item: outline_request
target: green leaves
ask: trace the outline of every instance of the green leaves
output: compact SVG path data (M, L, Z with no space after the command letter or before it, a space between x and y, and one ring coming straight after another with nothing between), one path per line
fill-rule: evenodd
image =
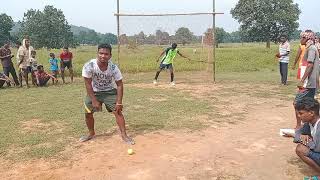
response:
M235 8L231 10L232 16L241 24L240 29L245 36L247 40L252 41L269 41L278 42L278 37L282 34L286 34L290 36L298 27L298 23L300 12L298 5L293 3L293 0L280 0L282 1L274 0L239 0L239 1Z
M62 11L52 6L45 6L44 11L29 9L24 15L19 34L20 37L24 37L25 35L29 35L32 41L32 45L37 48L45 47L50 48L61 48L64 46L71 46L74 44L73 33L71 32L71 28L68 23Z
M75 39L78 45L79 44L95 45L99 44L104 43L114 44L117 44L117 36L111 33L102 34L98 33L93 30L89 30L87 31L80 31L78 35L75 35Z
M175 37L177 41L177 43L182 43L184 45L191 42L193 38L193 34L188 28L182 27L178 29L175 34Z
M1 47L4 43L6 41L10 39L11 39L10 32L14 24L13 25L13 21L11 17L5 14L0 14L0 45Z
M229 35L230 37L230 34L226 32L223 28L216 27L215 30L215 43L217 48L218 46L218 44L224 42ZM206 32L203 34L205 34L204 41L205 44L210 45L212 44L212 38L213 40L212 33L212 28L208 28Z

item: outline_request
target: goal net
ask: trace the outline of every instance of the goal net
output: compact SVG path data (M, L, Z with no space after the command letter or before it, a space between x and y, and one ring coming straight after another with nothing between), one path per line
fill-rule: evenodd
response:
M119 37L120 53L115 56L123 71L130 72L142 72L155 71L159 66L160 61L156 62L162 52L166 50L173 43L177 43L179 51L181 54L191 59L191 61L177 55L173 62L175 71L207 71L212 72L213 68L213 42L212 28L213 24L212 19L212 1L208 0L203 0L199 7L199 2L195 0L177 1L162 0L150 1L134 1L134 9L128 5L133 4L133 0L120 0L120 10L118 15L116 12L115 16L119 16ZM182 2L184 7L189 7L188 10L180 8ZM197 7L193 11L193 6ZM145 7L154 7L149 9Z

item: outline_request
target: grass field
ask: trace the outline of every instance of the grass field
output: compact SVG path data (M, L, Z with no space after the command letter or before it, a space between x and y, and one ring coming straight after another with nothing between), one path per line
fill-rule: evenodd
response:
M270 50L265 48L265 44L261 43L252 44L248 43L249 44L221 44L220 47L216 51L216 66L217 72L248 72L264 70L266 69L271 70L278 70L274 56L277 52L278 45L273 45ZM143 46L138 46L137 49L129 49L125 47L121 48L121 58L120 65L123 72L133 73L140 72L148 72L157 70L158 66L156 59L167 46L149 46L145 45ZM83 64L91 59L96 57L96 47L81 46L71 50L74 55L74 59L73 63L75 72L78 76L81 75L81 71ZM208 48L204 48L204 50L199 46L193 45L183 47L181 46L178 47L181 53L182 53L196 61L208 59ZM176 71L192 71L205 70L208 64L196 62L186 62L184 58L179 57L174 62ZM48 60L50 52L54 52L58 58L59 56L60 50L53 50L49 51L46 49L37 50L37 58L40 63L43 64L46 69L49 69L49 65ZM292 44L291 62L292 64L297 48L297 43ZM117 47L113 46L113 56L114 62L117 63ZM197 49L197 54L193 54L193 49Z
M11 89L1 90L3 107L0 112L0 114L6 115L1 117L1 122L8 122L0 124L0 134L2 137L0 143L0 151L1 155L7 155L12 158L17 157L21 158L36 157L48 157L64 149L63 148L71 139L76 140L81 134L86 133L83 110L82 101L85 95L82 83L78 82L71 85L58 86L45 88L17 89ZM146 89L134 88L128 88L125 92L125 104L126 109L125 114L127 118L131 133L141 133L154 130L183 128L196 129L200 128L203 124L196 124L197 120L191 118L206 112L210 109L207 102L189 99L187 94L180 93L176 93L172 90L164 92L160 90L154 91ZM99 134L103 132L110 131L115 125L114 117L110 114L106 112L96 114L97 132ZM159 98L163 98L167 101L158 101ZM15 152L6 151L13 148ZM206 107L199 109L193 106ZM182 111L188 112L186 115Z
M12 88L1 89L0 130L0 156L14 160L27 160L31 158L47 158L57 156L72 142L78 141L79 136L87 132L85 124L82 104L85 92L81 78L77 78L75 83L71 84L52 86L41 88L20 89ZM198 130L208 125L195 117L204 115L211 116L218 116L215 111L215 107L205 99L198 99L185 92L172 89L153 89L141 87L129 86L125 91L125 113L130 134L138 134L162 129L167 130L185 129ZM269 49L265 49L264 44L244 45L223 45L217 51L218 84L242 83L253 84L260 83L269 84L273 86L278 84L278 67L273 55L278 51L276 45ZM157 68L155 59L164 47L140 47L136 52L126 49L121 61L121 68L125 75L125 84L144 83L151 83L154 73ZM193 72L206 69L206 64L192 63L186 63L183 59L177 58L175 65L177 71L191 71L189 72L180 72L178 78L182 77L186 79L184 83L192 86L195 82L191 80ZM253 92L242 89L230 89L217 95L228 96L228 93L248 93L252 96L260 96L265 97L277 95L287 98L294 94L295 83L291 83L289 86L275 92L270 92L262 89L261 93ZM82 65L89 59L95 57L96 47L80 47L72 50L74 54L74 63L76 74L80 74ZM113 132L116 128L114 117L105 112L96 114L96 120L97 133ZM48 50L38 50L38 60L48 68L47 58ZM180 48L181 52L191 57L193 47ZM161 74L161 80L168 79L167 75ZM290 76L294 80L295 73L291 71ZM291 56L291 63L293 58L294 50ZM295 44L292 49L297 49ZM117 57L115 49L114 51L115 57ZM55 54L60 51L54 50ZM144 72L135 74L133 72Z

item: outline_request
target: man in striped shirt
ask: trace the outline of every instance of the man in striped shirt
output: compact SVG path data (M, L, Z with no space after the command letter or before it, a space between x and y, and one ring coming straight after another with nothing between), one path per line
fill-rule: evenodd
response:
M289 60L290 49L290 45L288 41L288 39L286 35L281 35L280 37L279 52L276 56L278 59L279 57L279 63L281 79L281 84L283 85L287 85L288 66Z

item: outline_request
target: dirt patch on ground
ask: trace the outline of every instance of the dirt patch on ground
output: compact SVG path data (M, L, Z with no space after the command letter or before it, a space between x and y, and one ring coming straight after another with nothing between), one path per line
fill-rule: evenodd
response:
M21 163L12 163L8 161L0 161L0 174L7 179L129 179L143 180L160 179L173 179L184 180L205 179L216 180L261 179L265 180L276 179L300 180L304 175L315 175L313 171L300 161L295 154L295 146L290 139L279 137L279 128L289 128L294 126L294 114L291 101L285 101L275 97L273 98L255 97L250 95L251 91L241 90L231 91L238 86L225 84L213 85L202 83L187 85L177 83L177 87L172 87L182 92L190 93L195 98L205 99L212 104L217 112L207 115L193 117L210 124L209 128L199 131L180 130L173 132L161 131L135 136L136 145L130 146L123 144L118 135L102 135L87 143L73 143L65 153L70 155L69 159L64 161L51 159L47 160L37 160ZM167 85L154 86L150 84L130 84L130 86L141 88L172 88ZM133 148L135 155L127 155L127 148ZM253 87L249 84L241 84L241 87ZM259 83L260 88L252 88L261 91L264 86ZM274 88L267 86L264 90L272 89L277 92ZM232 121L238 123L228 123Z
M26 121L22 121L20 127L21 131L24 133L28 133L43 132L47 132L49 133L53 131L56 132L62 132L63 128L63 125L60 123L56 122L52 122L48 123L44 122L40 119L33 119Z
M51 127L51 124L44 123L39 119L32 119L30 120L21 122L21 130L26 133L31 132L40 131L44 131Z
M288 119L293 119L292 115L288 117L287 112L294 113L286 107L278 108L270 104L255 107L251 107L246 117L248 121L234 125L221 125L197 132L191 133L187 131L171 132L160 131L136 137L137 144L131 147L123 144L118 136L101 136L90 142L82 144L78 143L74 144L72 150L72 158L66 162L39 160L22 164L16 164L10 168L0 171L4 175L10 179L18 179L22 178L33 179L151 179L271 179L300 179L305 175L314 173L297 158L294 152L295 145L288 139L279 137L278 132L280 128L288 127ZM135 154L130 156L126 152L128 148L134 148ZM281 103L276 100L274 104ZM285 104L290 105L290 101Z
M158 97L156 98L149 98L150 101L159 102L167 101L167 98L163 97Z

